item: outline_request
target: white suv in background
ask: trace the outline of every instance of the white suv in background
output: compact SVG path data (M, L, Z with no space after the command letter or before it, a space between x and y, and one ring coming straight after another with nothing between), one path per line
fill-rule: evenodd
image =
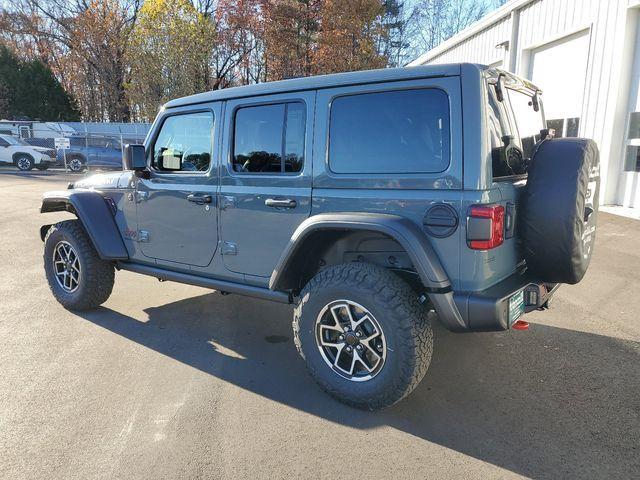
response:
M0 135L0 163L10 163L15 165L20 171L27 171L36 168L40 170L45 170L55 163L55 151L48 148L29 145L17 138L9 135Z

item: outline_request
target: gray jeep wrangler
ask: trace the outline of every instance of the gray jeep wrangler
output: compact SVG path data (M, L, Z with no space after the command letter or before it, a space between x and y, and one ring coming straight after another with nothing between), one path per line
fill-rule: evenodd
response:
M41 212L68 211L78 218L42 227L44 266L52 293L65 308L79 311L98 307L111 295L116 270L127 270L154 277L294 305L293 330L296 345L311 374L329 394L353 406L373 410L393 404L409 394L425 375L433 352L432 311L446 328L456 332L493 331L527 327L522 314L546 307L559 284L580 282L593 251L598 205L599 175L598 152L593 140L555 137L545 126L541 91L529 82L504 71L473 64L454 64L359 72L290 80L203 93L171 101L162 107L144 144L125 147L123 172L95 175L43 196Z

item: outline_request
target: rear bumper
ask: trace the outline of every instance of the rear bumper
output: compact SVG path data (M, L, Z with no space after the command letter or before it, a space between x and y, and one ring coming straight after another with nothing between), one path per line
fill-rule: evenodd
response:
M522 290L524 294L525 313L539 309L545 309L560 284L548 284L537 281L526 274L514 274L495 285L485 290L477 292L464 292L444 294L438 296L449 295L448 301L442 298L436 298L432 299L439 317L448 330L461 332L466 331L494 331L507 330L512 326L509 320L509 299Z

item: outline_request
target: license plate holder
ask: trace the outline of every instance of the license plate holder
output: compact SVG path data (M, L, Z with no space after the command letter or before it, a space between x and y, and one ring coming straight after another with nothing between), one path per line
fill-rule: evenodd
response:
M508 312L509 318L509 326L513 325L525 311L524 295L524 291L521 290L509 297L508 302L509 308Z

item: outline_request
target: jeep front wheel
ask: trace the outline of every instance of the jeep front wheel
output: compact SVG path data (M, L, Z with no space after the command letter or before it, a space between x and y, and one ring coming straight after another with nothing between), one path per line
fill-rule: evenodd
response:
M317 274L304 288L295 309L293 324L295 343L311 374L324 390L340 401L359 408L374 410L394 404L412 392L424 376L430 362L433 346L433 336L427 309L418 301L418 297L408 284L388 270L371 264L351 263L330 267Z
M44 267L49 286L56 300L64 307L70 310L89 310L97 307L108 299L112 291L115 275L113 262L101 260L83 227L78 220L70 220L58 223L52 226L45 237L44 256Z

